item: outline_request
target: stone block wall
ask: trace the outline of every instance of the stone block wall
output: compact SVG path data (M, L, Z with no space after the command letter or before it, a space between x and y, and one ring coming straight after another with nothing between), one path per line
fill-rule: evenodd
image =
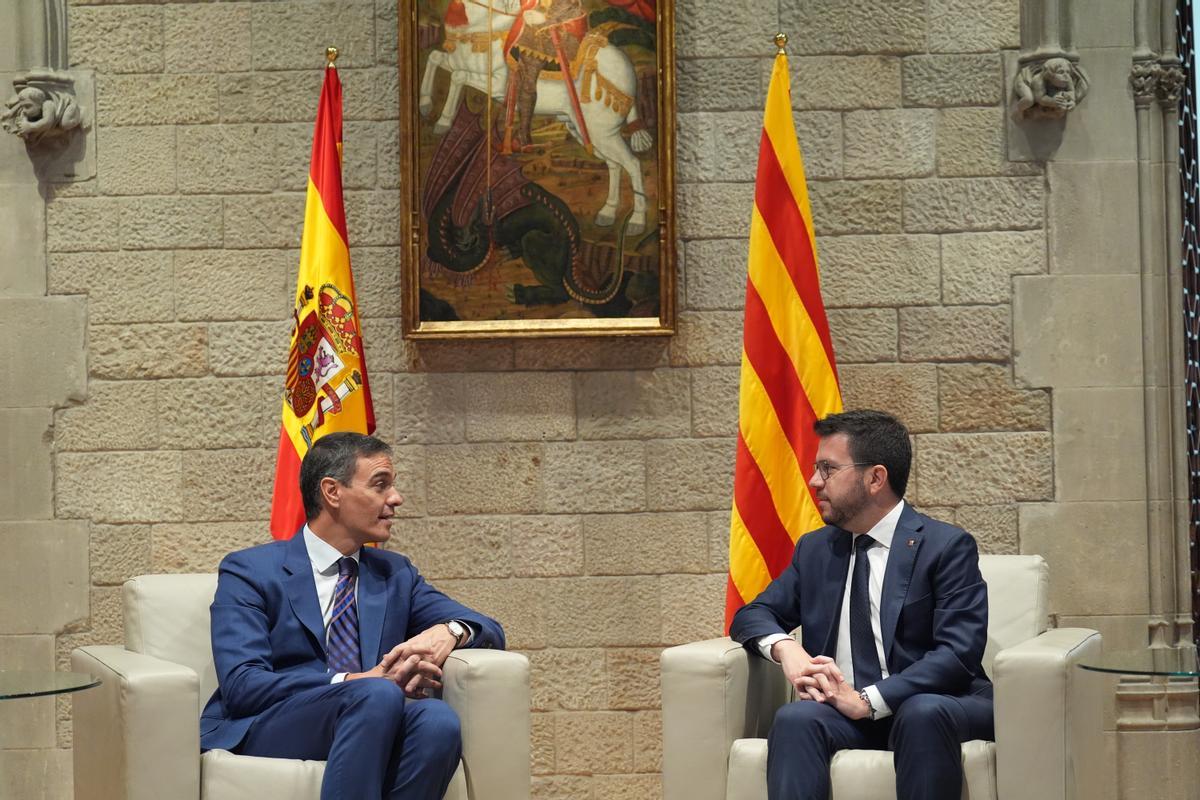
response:
M43 502L28 492L0 506L80 538L62 545L91 569L63 611L20 612L12 580L0 580L2 651L65 665L73 646L121 642L120 584L140 572L213 571L224 552L266 540L290 295L295 279L311 131L326 44L337 44L345 93L345 193L349 230L380 433L395 444L404 503L391 546L409 554L436 585L497 618L533 665L533 766L536 798L653 798L659 796L660 722L657 662L661 647L721 634L748 225L762 109L777 26L789 32L796 123L807 162L826 300L846 405L890 409L910 423L917 453L909 498L925 510L973 530L985 552L1017 553L1027 526L1049 531L1056 496L1084 484L1063 485L1054 456L1057 437L1070 430L1036 370L1014 382L1014 348L1043 315L1062 324L1077 306L1014 318L1012 280L1047 280L1047 181L1042 164L1007 159L1002 52L1019 46L1017 0L677 0L679 333L671 339L409 343L400 337L397 0L123 4L74 0L70 6L71 62L96 70L96 179L46 188L44 313L50 330L56 313L86 314L86 387L48 390L31 412L0 386L0 427L17 447L46 442L29 467L47 478ZM1 740L0 759L61 758L71 741L69 701L60 701L32 738ZM70 787L39 788L35 769L15 792L0 785L0 797L68 797ZM0 540L46 554L37 530L0 523ZM1057 328L1064 344L1051 373L1085 368L1068 357L1072 336ZM1135 333L1116 326L1096 333L1136 349ZM1056 596L1086 603L1087 587L1059 585ZM1055 303L1060 294L1028 292L1026 303ZM1100 306L1115 295L1093 283Z

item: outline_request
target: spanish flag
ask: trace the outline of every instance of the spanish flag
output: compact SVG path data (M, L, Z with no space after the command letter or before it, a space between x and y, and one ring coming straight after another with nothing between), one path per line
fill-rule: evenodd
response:
M812 474L817 442L812 426L817 419L843 410L835 359L821 296L815 238L804 170L792 116L787 58L781 47L775 61L766 101L750 233L743 347L740 378L739 421L730 534L730 561L726 608L726 630L738 608L755 598L789 564L798 537L824 524L807 483Z
M297 286L294 298L293 325L287 368L270 527L274 539L290 539L306 521L299 489L299 465L312 443L325 434L336 431L374 432L375 420L368 384L359 313L351 270L342 189L342 90L337 72L331 61L325 71L314 133Z

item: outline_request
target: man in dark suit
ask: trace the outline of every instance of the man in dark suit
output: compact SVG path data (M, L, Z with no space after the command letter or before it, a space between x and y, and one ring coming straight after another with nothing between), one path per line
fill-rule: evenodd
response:
M213 653L219 686L201 715L201 749L226 749L238 754L326 761L321 800L374 798L441 799L462 754L459 721L449 705L426 696L440 686L441 665L456 646L504 648L503 631L494 620L468 609L427 584L407 557L363 545L388 541L393 514L403 500L395 488L391 449L377 438L351 433L332 433L316 441L302 463L299 481L308 523L293 538L232 553L223 560L211 612Z
M918 513L903 501L912 455L907 429L895 418L876 411L850 411L821 419L813 427L820 438L811 486L826 526L799 538L790 566L732 620L731 636L757 654L780 663L799 699L779 709L769 735L767 792L772 800L827 800L830 791L829 762L836 751L849 748L894 750L898 800L958 800L962 792L961 741L993 738L992 687L981 666L987 635L987 590L979 570L976 543L967 532ZM802 643L786 634L802 626Z

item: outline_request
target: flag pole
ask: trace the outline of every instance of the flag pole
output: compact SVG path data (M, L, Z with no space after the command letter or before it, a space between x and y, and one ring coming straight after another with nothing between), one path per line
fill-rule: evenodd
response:
M786 55L785 47L786 47L788 40L787 34L783 32L778 32L773 38L775 44L777 48L776 55Z
M335 63L339 54L338 48L329 45L326 49L325 53L327 61L327 68L336 69Z

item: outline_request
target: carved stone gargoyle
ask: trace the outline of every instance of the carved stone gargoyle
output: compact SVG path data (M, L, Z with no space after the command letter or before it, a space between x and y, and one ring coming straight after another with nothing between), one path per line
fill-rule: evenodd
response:
M14 79L13 85L16 92L0 110L0 128L24 139L29 146L37 146L65 138L67 134L83 125L83 115L75 97L74 80L65 72L50 70L33 70Z
M1026 63L1017 73L1013 81L1013 117L1019 120L1023 118L1044 119L1062 118L1086 96L1090 83L1080 67L1066 57L1052 57L1043 61Z

